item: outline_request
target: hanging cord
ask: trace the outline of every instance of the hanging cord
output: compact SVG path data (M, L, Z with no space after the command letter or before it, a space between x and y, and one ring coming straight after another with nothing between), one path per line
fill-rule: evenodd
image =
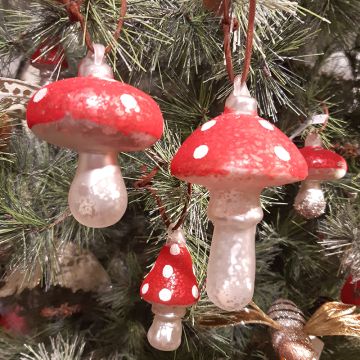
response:
M251 60L252 50L253 46L254 32L255 17L256 9L256 0L250 0L249 8L248 23L246 42L245 55L243 69L241 79L241 84L244 84L246 81L249 73Z
M120 35L124 22L125 17L127 10L127 0L121 0L121 7L120 14L115 32L113 36L115 42L117 41ZM106 46L105 54L109 53L112 49L112 45L109 43L107 47Z
M146 188L151 194L155 200L158 206L158 209L161 217L167 228L171 225L171 221L166 213L165 207L161 199L158 195L156 190L151 187L152 181L160 169L160 167L156 165L149 173L142 176L140 180L139 180L134 183L134 188L137 189L142 188Z
M64 4L66 9L67 10L70 21L76 22L80 22L81 28L85 36L85 43L89 51L94 52L94 49L92 43L91 37L89 32L87 29L85 19L81 12L80 8L84 0L57 0Z
M134 188L138 189L142 188L146 188L151 194L157 203L159 212L162 219L167 228L171 227L171 222L169 217L166 212L165 207L161 199L154 188L151 187L152 181L153 179L159 171L160 167L156 165L149 173L142 176L140 180L136 181L134 184ZM189 182L187 188L187 199L184 206L179 219L175 226L171 230L177 230L183 223L186 217L189 203L191 198L192 190L192 186Z
M231 32L230 3L231 0L223 0L223 8L224 12L223 19L224 45L224 49L226 64L227 73L229 78L231 82L234 82L234 72L232 59L231 44ZM256 7L256 0L250 0L249 14L248 19L248 26L246 40L246 44L244 62L242 74L241 79L241 84L245 83L247 79L249 73L252 51L254 35L254 30ZM234 30L236 31L238 24L237 20L235 18L234 23Z
M184 222L188 212L188 209L191 198L192 192L192 185L193 184L189 183L187 185L187 198L181 214L179 219L175 226L173 228L174 231L181 227L181 226Z
M86 22L84 17L81 12L81 6L85 0L57 0L65 5L70 20L75 22L79 22L81 26L83 32L85 36L85 43L89 51L94 52L94 48L93 48L91 36L86 26ZM124 19L127 11L127 0L121 0L121 8L119 17L116 29L113 36L115 43L119 37L124 23ZM105 52L106 54L112 50L112 45L109 43L106 48Z
M226 66L228 76L231 82L234 82L234 72L232 59L231 46L231 36L230 32L231 26L231 20L229 10L230 0L224 0L223 3L223 7L224 13L223 18L223 22L224 44L224 50Z

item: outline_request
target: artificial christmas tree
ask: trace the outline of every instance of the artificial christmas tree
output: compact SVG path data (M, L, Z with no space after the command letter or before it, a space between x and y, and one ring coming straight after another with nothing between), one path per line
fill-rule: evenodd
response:
M1 131L0 176L0 258L6 295L0 298L3 317L13 310L27 328L24 332L3 331L0 337L0 359L182 359L278 359L284 356L272 342L268 327L244 326L249 320L273 327L280 338L286 329L265 313L278 298L291 299L303 313L311 332L325 343L319 359L353 360L360 356L357 307L320 301L323 297L340 300L342 287L350 273L354 284L360 280L359 179L359 105L360 1L210 0L60 0L0 0L0 51L1 73L7 79L0 79L0 119L6 128ZM202 141L188 151L191 156L178 161L177 167L192 167L192 172L202 172L207 158L224 159L225 150L236 153L228 162L228 168L241 173L239 187L253 161L265 162L270 177L281 175L280 164L290 165L290 159L304 144L306 136L319 133L323 147L344 157L349 168L343 178L322 183L326 204L325 212L316 219L299 216L293 208L300 183L282 186L285 182L269 181L274 186L263 191L255 208L265 215L255 231L256 269L246 269L256 276L255 284L249 284L249 299L254 291L253 302L249 308L227 311L216 307L207 296L207 270L213 227L207 216L209 194L206 188L196 184L192 186L172 176L170 164L185 140L200 134ZM159 104L165 121L163 137L144 151L111 156L111 167L121 167L129 198L129 205L121 221L114 226L97 229L78 224L69 210L67 198L71 182L77 169L76 155L70 150L48 144L34 136L25 123L25 107L41 106L47 96L34 103L47 88L62 100L76 105L71 111L63 107L61 117L74 117L73 112L92 108L91 98L81 108L76 102L89 79L115 86L130 86L142 90L135 102L127 97L125 102L131 124L122 125L136 128L144 119L137 118L137 107L148 93ZM166 242L169 226L180 219L193 263L201 297L195 305L188 307L196 298L181 303L181 314L176 318L177 330L182 316L182 341L175 353L155 350L147 341L146 334L153 320L151 305L141 300L140 285ZM216 120L230 115L225 108L234 106L233 79L239 73L259 106L253 105L260 117L247 122L257 125L247 139L253 150L247 159L237 146L244 137L237 135L248 125L235 122L234 131L219 132L217 154L211 155L215 145L204 142L222 123ZM69 265L63 275L65 279L73 271L78 282L83 277L86 288L68 289L58 276L64 247L89 250L101 265L102 279L106 279L106 287L90 287L91 270L85 275ZM52 71L50 84L38 92L39 79L27 77L25 82L20 81L33 55L45 44L47 49L60 49L56 70L66 58L67 71ZM100 77L112 70L116 81L78 77L78 68L84 67L88 75L100 74L91 66L97 59L94 43L104 44L102 62L109 65ZM217 276L225 287L230 265L248 267L220 235L228 263L216 266ZM113 121L122 93L109 107L110 116L97 107L95 117ZM273 148L262 149L278 127L289 143L274 144ZM334 324L326 320L334 314L344 334L352 337L327 337ZM328 106L330 115L326 127L310 120ZM73 131L74 123L62 141L89 143ZM278 160L272 163L256 159L258 149L268 156L277 156ZM77 90L61 92L57 84L77 82ZM216 213L223 223L239 220L233 213L228 220L226 210ZM31 289L20 285L8 274L19 274L23 283L36 283ZM228 181L216 173L209 176L220 186ZM46 120L58 104L58 100L42 112ZM246 196L255 185L250 179L242 191ZM116 140L114 152L133 150L124 147ZM110 94L99 85L96 90L109 100ZM291 181L299 181L307 175L304 170L301 176L292 176ZM85 114L76 117L76 123L84 125ZM158 126L154 131L153 142L161 136ZM104 139L102 146L109 147L113 144ZM131 139L141 142L143 134ZM158 114L153 107L149 118ZM234 283L243 279L235 274ZM115 222L106 214L105 221ZM79 261L76 256L67 263ZM56 136L42 129L49 136Z

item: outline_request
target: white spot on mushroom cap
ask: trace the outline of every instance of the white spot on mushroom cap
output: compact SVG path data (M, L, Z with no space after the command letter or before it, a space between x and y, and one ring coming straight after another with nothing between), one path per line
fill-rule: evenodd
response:
M43 99L46 95L48 91L48 89L47 88L43 88L39 90L35 95L33 99L34 102L37 103Z
M284 147L280 146L275 146L274 148L274 152L277 157L281 160L285 161L289 161L291 158L289 153Z
M141 291L141 292L143 295L147 293L149 289L149 284L147 283L143 285Z
M261 119L257 121L259 122L259 124L263 127L269 130L273 130L272 131L274 130L274 126L269 122L267 120Z
M195 284L192 288L192 294L195 299L197 299L199 295L199 291L197 286Z
M160 300L164 301L168 301L170 300L172 296L172 292L168 289L164 288L165 289L160 290L159 295Z
M163 269L162 273L165 278L170 278L172 276L173 272L173 267L170 265L165 265Z
M205 131L209 129L215 125L216 124L216 120L211 120L205 123L201 126L201 131Z
M209 150L209 149L207 145L199 145L194 151L193 155L194 159L200 159L206 156Z
M170 254L175 256L180 254L180 246L179 248L178 244L172 244L170 248Z
M196 277L196 269L194 264L192 267L193 273Z
M123 105L125 108L125 112L129 113L133 110L136 112L140 112L140 108L136 100L132 95L128 94L123 94L120 96L120 100Z

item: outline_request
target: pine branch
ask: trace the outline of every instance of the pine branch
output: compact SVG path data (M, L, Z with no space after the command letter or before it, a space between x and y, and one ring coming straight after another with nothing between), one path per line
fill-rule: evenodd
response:
M80 337L76 336L69 336L65 338L61 335L54 338L50 338L50 344L41 343L37 345L26 345L25 343L25 347L29 353L22 353L20 359L23 360L79 360L83 359L82 355L84 351L85 344L84 340Z

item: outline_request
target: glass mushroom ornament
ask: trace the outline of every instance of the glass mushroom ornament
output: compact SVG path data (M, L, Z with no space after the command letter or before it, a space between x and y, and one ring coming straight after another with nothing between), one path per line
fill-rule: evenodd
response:
M263 214L260 204L260 193L264 187L277 186L302 180L307 176L307 165L299 151L289 138L273 125L257 115L257 101L251 97L245 84L241 85L239 76L235 81L233 93L226 100L224 113L202 125L187 138L174 157L171 164L171 171L174 176L185 181L206 186L210 192L210 200L207 215L214 225L214 229L207 272L206 290L211 301L220 308L230 311L240 310L250 302L254 291L255 269L255 239L256 225L262 220Z
M351 275L347 278L347 279L341 290L341 300L343 303L357 305L355 306L360 306L360 281L353 281L353 279Z
M27 122L30 129L40 138L55 145L76 150L79 154L78 167L69 192L69 204L71 212L78 222L89 227L100 228L109 226L117 222L123 215L127 206L127 193L117 160L117 153L124 151L142 151L154 143L161 137L163 130L163 118L158 105L151 97L140 90L127 84L114 80L111 68L106 63L104 57L105 47L94 43L94 53L89 53L80 65L78 77L58 81L42 87L30 100L27 109Z
M294 207L296 211L307 219L316 218L322 215L325 211L326 203L323 191L321 188L321 181L333 180L337 180L345 176L347 169L347 165L346 161L343 157L332 151L323 148L321 139L319 133L310 133L305 140L305 147L301 148L300 151L306 160L308 167L308 176L302 183L294 202Z
M180 229L174 231L170 230L166 244L162 248L153 268L144 279L140 289L140 295L146 301L152 304L152 311L154 314L154 320L148 332L147 337L149 342L154 348L164 351L174 351L180 346L182 333L182 318L186 312L186 308L197 302L199 297L199 292L196 278L194 274L192 260L189 252L186 246L185 238L182 230Z
M39 70L40 74L40 85L45 85L51 82L54 75L57 71L64 71L68 69L68 65L65 57L64 50L61 45L57 45L50 48L48 47L46 42L40 45L36 50L31 57L31 65Z

